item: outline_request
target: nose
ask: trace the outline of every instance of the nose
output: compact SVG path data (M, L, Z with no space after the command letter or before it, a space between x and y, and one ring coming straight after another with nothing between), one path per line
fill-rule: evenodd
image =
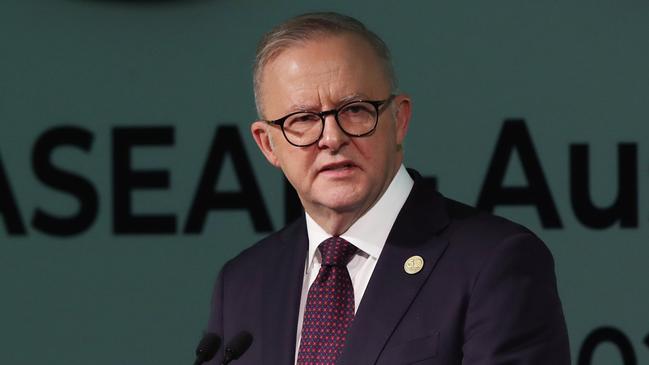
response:
M348 143L350 137L342 130L335 119L334 114L330 114L325 117L325 121L322 136L318 142L318 147L322 149L329 149L333 152L335 152Z

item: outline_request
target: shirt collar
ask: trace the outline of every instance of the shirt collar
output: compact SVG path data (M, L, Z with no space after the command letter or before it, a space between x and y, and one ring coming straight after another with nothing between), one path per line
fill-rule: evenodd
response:
M412 188L414 183L402 164L397 173L384 193L375 204L348 229L341 237L351 243L359 249L375 259L379 256L395 221ZM312 219L308 213L305 213L309 244L309 248L307 265L310 266L316 254L318 245L331 236Z

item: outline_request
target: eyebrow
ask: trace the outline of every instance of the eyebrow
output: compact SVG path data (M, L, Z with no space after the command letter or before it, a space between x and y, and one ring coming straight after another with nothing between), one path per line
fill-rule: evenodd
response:
M337 105L341 105L348 102L362 100L366 100L368 99L367 95L360 93L357 93L346 96L339 100Z
M369 98L365 94L359 93L355 93L343 97L336 102L336 108L346 103L353 101L363 100L367 100ZM294 112L305 111L315 111L319 108L315 105L301 104L292 104L288 109Z

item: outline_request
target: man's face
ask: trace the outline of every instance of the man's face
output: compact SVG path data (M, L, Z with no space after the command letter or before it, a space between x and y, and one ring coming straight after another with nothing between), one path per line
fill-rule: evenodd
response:
M261 121L253 123L251 130L256 141L270 163L280 168L296 190L305 209L312 215L351 213L358 218L374 204L386 189L401 163L402 155L399 147L405 135L410 115L410 100L405 96L399 95L389 104L382 106L377 128L372 134L364 137L350 137L339 128L333 115L327 116L321 140L307 147L296 147L287 142L278 126L270 126ZM380 61L373 50L365 41L354 35L326 36L286 49L264 67L262 76L260 91L262 110L267 120L274 120L296 111L304 110L317 112L337 108L350 100L384 100L390 96L390 85L385 75Z

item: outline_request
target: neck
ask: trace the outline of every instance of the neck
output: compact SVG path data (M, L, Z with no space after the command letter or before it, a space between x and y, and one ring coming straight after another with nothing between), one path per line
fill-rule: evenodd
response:
M307 211L314 221L324 229L330 236L339 236L345 233L365 212L356 212L358 211L344 213L336 212L332 210L320 211L315 211L311 209Z

